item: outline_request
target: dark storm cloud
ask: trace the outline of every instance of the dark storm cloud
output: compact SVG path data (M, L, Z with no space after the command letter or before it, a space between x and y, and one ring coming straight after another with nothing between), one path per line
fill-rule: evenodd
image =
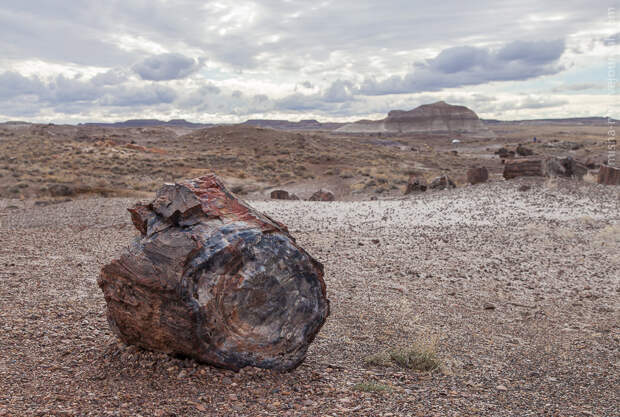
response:
M445 88L449 88L483 84L494 81L511 81L524 80L544 75L557 73L563 69L557 63L565 49L564 41L560 40L552 41L517 41L511 42L496 50L492 50L485 48L466 46L454 47L443 50L436 57L416 66L413 71L403 76L395 76L382 80L377 80L373 78L366 79L359 88L360 94L371 95L398 94L431 91L438 91Z
M177 53L167 53L149 57L134 65L133 69L143 80L158 81L170 80L184 78L191 74L200 68L203 62Z

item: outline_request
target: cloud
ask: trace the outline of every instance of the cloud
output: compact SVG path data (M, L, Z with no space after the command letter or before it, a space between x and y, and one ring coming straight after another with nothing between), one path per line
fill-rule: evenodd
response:
M520 109L537 109L555 107L562 106L570 103L566 100L546 97L527 96L527 97L519 101L517 105L513 108Z
M447 48L442 51L434 58L415 66L413 71L403 76L393 76L383 80L377 80L373 78L367 78L360 86L359 93L366 95L400 94L435 91L450 88L483 84L495 81L514 81L525 80L544 75L555 74L564 68L557 62L565 50L565 43L561 39L552 41L537 41L533 42L519 41L510 42L497 50L478 47L466 46Z
M565 84L560 86L554 87L551 91L555 93L581 91L598 89L606 88L602 84L590 83L577 83L575 84Z
M26 77L14 71L8 71L0 74L0 99L11 99L18 96L27 95L36 95L41 93L45 89L43 84L37 77Z
M199 69L203 64L203 60L198 60L176 53L165 53L148 57L133 66L133 70L144 80L157 81L171 80L185 78Z
M605 65L609 49L601 46L602 36L617 41L617 29L607 21L608 0L569 3L564 0L493 2L487 0L473 4L459 0L445 0L439 3L404 0L345 0L328 2L228 0L201 2L193 0L112 0L103 8L100 1L85 0L76 5L46 0L32 0L25 2L5 2L0 11L0 117L7 117L13 104L26 114L76 113L97 116L142 111L147 118L161 109L191 119L225 117L256 111L263 117L279 117L286 111L331 117L363 115L416 103L421 93L431 95L451 88L450 94L471 93L472 89L484 94L548 91L550 95L567 91L595 92L584 90L553 90L568 78L583 83L599 83L596 65ZM574 77L540 77L558 74L565 65ZM501 85L499 81L534 81ZM233 90L243 91L243 96L233 97Z
M91 81L94 85L103 86L113 85L117 85L127 81L129 77L127 71L118 68L114 68L107 71L98 74L93 77Z
M15 72L5 72L0 74L0 99L18 99L24 102L28 102L33 106L66 109L72 108L72 105L79 105L83 111L85 107L94 106L147 106L172 103L177 97L175 90L168 86L164 86L153 83L147 83L140 85L135 85L125 82L127 79L117 73L109 72L89 78L78 76L71 78L60 75L44 81L36 76L26 77Z

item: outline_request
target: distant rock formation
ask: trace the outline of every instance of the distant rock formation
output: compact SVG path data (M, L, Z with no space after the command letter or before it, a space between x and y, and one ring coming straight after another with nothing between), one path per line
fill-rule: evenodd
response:
M103 122L87 123L81 123L77 126L96 127L115 127L134 128L157 127L161 126L194 129L205 128L214 126L214 124L197 123L189 122L183 119L175 119L167 121L164 121L156 119L131 119L121 122L117 122L107 123Z
M287 121L289 120L255 119L251 119L241 124L257 127L284 130L333 130L342 126L342 123L333 123L335 122L322 123L316 120L312 119L301 120L297 122Z
M342 126L335 132L352 133L432 133L436 132L455 133L490 133L488 129L473 111L464 106L452 105L442 101L434 103L422 105L410 111L394 110L390 111L387 118L377 121L364 120Z

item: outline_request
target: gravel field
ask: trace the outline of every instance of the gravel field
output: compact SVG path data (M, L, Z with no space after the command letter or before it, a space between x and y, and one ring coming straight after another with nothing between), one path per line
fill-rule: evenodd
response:
M327 203L286 201L253 202L254 206L287 225L300 244L325 265L326 280L332 313L299 368L287 374L247 368L236 373L122 345L109 330L105 317L105 301L95 281L101 267L119 254L136 234L126 210L135 200L103 198L77 200L48 205L31 200L0 200L0 416L256 416L260 415L289 416L617 416L620 409L620 231L619 216L620 188L568 181L516 180L428 193L396 200ZM393 363L369 363L367 357L387 351L425 343L435 350L442 363L440 371L420 372ZM518 191L521 185L531 185L529 191Z

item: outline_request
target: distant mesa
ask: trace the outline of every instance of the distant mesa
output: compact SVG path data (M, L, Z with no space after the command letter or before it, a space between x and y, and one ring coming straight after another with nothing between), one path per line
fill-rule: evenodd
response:
M386 119L375 121L364 120L344 125L335 131L346 133L429 133L433 132L460 133L479 133L488 132L488 129L475 113L465 106L453 105L440 101L435 103L422 105L410 111L394 110L390 111Z
M121 122L105 123L87 123L79 124L79 126L110 127L140 128L164 126L182 128L189 128L193 129L204 128L213 126L213 124L194 123L181 119L175 119L167 121L164 121L156 119L132 119Z
M322 123L316 120L312 119L301 120L296 122L286 120L268 119L251 119L241 124L255 127L276 129L281 130L333 130L343 126L343 123Z

